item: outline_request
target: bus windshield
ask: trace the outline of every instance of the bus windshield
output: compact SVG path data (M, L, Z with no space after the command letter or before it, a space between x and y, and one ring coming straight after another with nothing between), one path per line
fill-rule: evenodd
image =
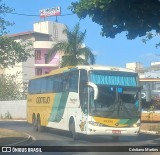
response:
M121 118L127 118L140 117L140 112L141 112L139 103L140 93L139 89L137 86L137 74L122 73L122 72L118 74L116 71L115 74L107 72L108 71L93 71L89 73L89 78L90 82L92 82L97 85L98 91L98 98L95 100L91 100L89 108L90 108L90 115L100 117Z

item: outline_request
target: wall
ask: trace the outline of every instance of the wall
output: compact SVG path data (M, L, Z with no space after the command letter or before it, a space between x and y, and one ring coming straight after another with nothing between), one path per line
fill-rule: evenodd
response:
M149 71L144 73L146 79L147 78L158 78L159 80L160 76L160 70L155 71L157 70L155 70L151 70L153 71Z
M135 62L131 63L126 63L126 68L136 71L143 70L144 68L142 64L138 62Z
M25 119L27 118L26 109L27 101L25 100L20 100L16 101L0 101L0 119L4 119L6 115L6 118L8 114L10 115L12 119Z
M34 65L35 61L35 57L31 57L27 59L27 61L22 63L22 77L24 82L29 80L33 78L35 75L35 70ZM35 50L31 51L31 55L34 55L34 51Z
M37 32L44 33L52 35L52 40L55 41L62 41L67 40L67 38L65 34L64 35L63 31L66 27L64 24L50 21L44 21L42 22L34 23L33 28L34 31Z
M30 57L26 60L28 61L17 63L12 67L9 67L5 69L5 74L16 75L14 74L18 73L17 81L20 82L27 82L27 81L35 76L35 70L34 66L35 60L34 56ZM35 39L33 35L28 35L26 36L21 36L17 37L19 38L18 40L16 36L15 39L14 37L15 41L20 42L21 39L27 39L32 42L32 41L36 40ZM30 53L32 55L34 55L34 50L31 50ZM33 49L33 48L32 44L29 48ZM27 46L26 48L28 48Z
M33 44L34 49L42 49L40 48L45 49L49 49L53 47L56 43L57 42L49 41L35 41Z

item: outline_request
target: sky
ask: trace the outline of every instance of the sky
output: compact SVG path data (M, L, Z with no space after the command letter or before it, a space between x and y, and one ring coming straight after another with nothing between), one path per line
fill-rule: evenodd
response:
M143 37L132 40L127 40L126 36L126 32L117 35L114 39L103 37L100 35L101 31L101 26L95 23L88 17L80 20L76 15L70 15L66 16L62 16L58 17L58 22L65 24L71 29L79 22L80 24L80 29L82 32L87 31L85 42L84 42L86 46L90 47L92 51L96 57L96 64L100 65L125 67L125 63L136 62L141 62L145 67L149 67L151 62L155 62L160 61L160 56L156 56L160 53L160 48L157 49L155 46L156 43L158 43L159 39L158 37L151 40L145 44L142 41ZM43 9L59 6L61 7L61 15L69 14L73 14L68 8L74 0L3 0L4 3L10 7L15 9L14 12L16 13L32 15L39 15L39 11ZM12 27L7 27L9 34L13 34L33 30L33 24L37 22L44 21L38 16L24 16L9 14L5 15L5 19L15 23ZM50 17L45 19L47 21L54 21L57 19L54 17Z

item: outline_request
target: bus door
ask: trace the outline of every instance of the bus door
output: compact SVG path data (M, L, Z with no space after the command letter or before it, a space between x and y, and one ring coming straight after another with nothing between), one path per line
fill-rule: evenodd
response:
M89 99L88 91L87 82L88 82L87 71L85 70L80 70L80 77L79 88L79 92L80 106L80 110L81 110L80 114L81 116L79 124L81 132L84 133L86 133L86 127L88 115Z

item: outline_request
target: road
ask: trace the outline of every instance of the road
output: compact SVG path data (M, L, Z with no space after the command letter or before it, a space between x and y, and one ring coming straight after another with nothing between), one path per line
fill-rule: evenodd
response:
M14 130L27 133L27 134L31 135L34 139L35 140L31 143L27 145L32 146L129 146L133 147L138 146L160 145L160 137L154 136L147 136L143 134L138 135L140 136L134 137L126 137L120 138L120 141L116 142L113 141L111 137L107 136L99 137L92 137L88 138L81 136L81 137L78 141L74 142L70 136L69 133L65 132L58 131L52 130L46 131L48 132L42 132L44 133L34 131L31 125L30 126L27 122L11 121L1 121L0 124L0 128L5 128ZM104 154L111 155L116 154L120 155L123 154L125 155L130 154L132 155L134 153L135 155L135 152L126 153L122 152L121 153L109 152L103 152L99 153L95 152L90 152L86 153L89 155L91 154L95 155L97 154L99 155ZM138 152L138 154L152 155L160 154L158 153L150 152L152 153L146 152ZM87 154L85 153L77 153L72 152L74 153L62 153L65 154ZM61 153L55 153L58 154L63 154ZM44 153L47 154L49 153Z

